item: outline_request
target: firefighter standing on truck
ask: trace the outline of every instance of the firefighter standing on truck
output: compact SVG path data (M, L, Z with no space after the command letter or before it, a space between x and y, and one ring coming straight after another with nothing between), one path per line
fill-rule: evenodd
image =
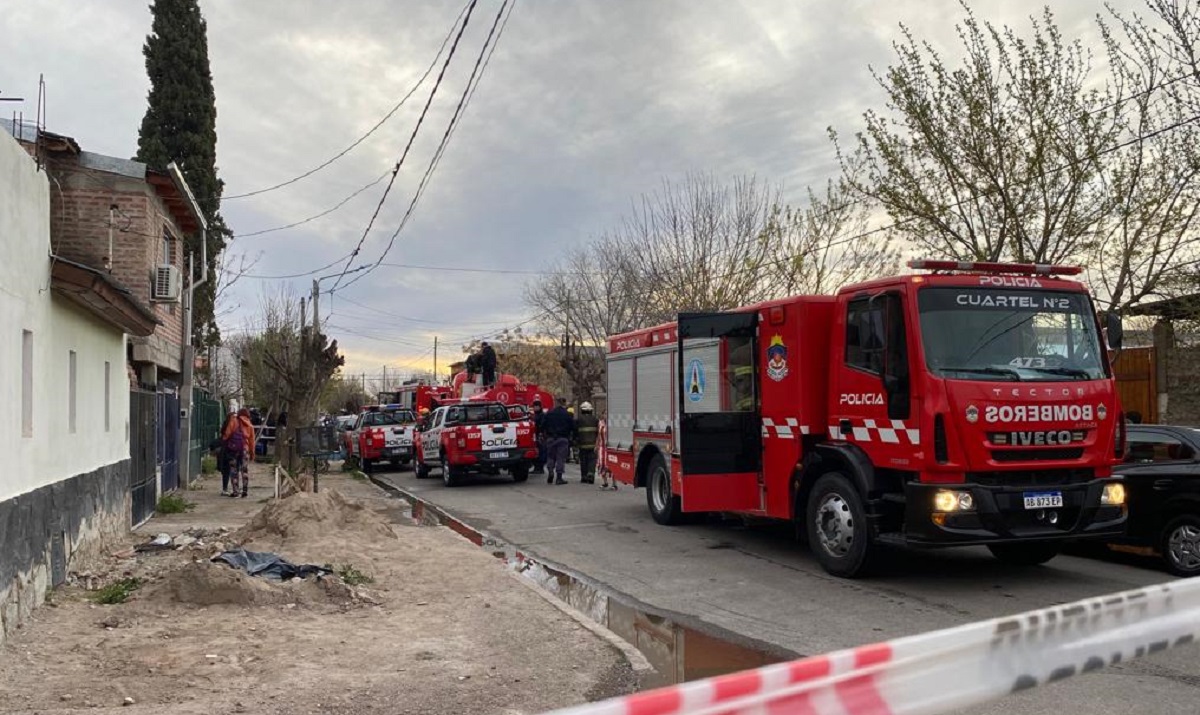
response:
M576 429L576 441L582 484L595 484L596 456L596 447L599 425L599 421L595 414L591 403L585 401L580 406L580 415L575 419Z
M494 386L496 381L497 357L495 350L487 341L481 342L481 347L479 355L484 387L486 388Z

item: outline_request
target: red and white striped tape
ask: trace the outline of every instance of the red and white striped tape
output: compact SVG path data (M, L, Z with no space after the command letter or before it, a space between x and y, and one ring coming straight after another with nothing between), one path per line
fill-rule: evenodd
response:
M886 715L943 713L1190 642L1200 636L1200 579L1159 585L833 653L765 667L557 711L554 715Z

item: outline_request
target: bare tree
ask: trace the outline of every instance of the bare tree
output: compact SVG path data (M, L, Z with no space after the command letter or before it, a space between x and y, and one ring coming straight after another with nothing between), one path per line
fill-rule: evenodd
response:
M1122 130L1113 85L1090 89L1091 55L1079 42L1065 42L1048 9L1024 38L1011 29L979 22L965 5L966 18L958 28L965 57L960 66L950 66L930 44L918 40L904 27L904 40L894 45L898 62L874 76L887 95L885 112L867 111L864 129L848 147L842 145L836 132L830 131L848 180L860 194L878 202L891 215L899 234L930 254L965 260L1063 261L1095 247L1097 227L1112 205L1097 157L1119 142Z
M603 352L609 335L672 320L682 311L721 311L798 292L829 292L848 282L895 271L899 253L886 234L865 234L867 207L850 197L845 183L829 183L821 196L810 190L804 207L793 208L780 202L780 191L752 178L740 178L721 186L709 175L693 175L677 185L666 181L661 189L643 198L619 228L590 244L570 250L549 275L526 284L526 303L540 311L542 332L560 341L559 361L570 377L576 396L590 397L604 379Z
M896 273L899 269L900 257L899 242L891 231L868 230L869 204L853 197L848 183L831 181L827 184L823 195L818 196L810 187L807 192L807 204L801 207L775 206L764 234L773 251L772 259L766 264L762 280L768 283L773 296L832 293L844 285Z
M344 359L338 352L336 339L331 342L322 334L314 334L311 327L301 323L298 307L299 299L284 290L272 296L264 296L259 321L260 331L245 338L243 358L246 364L244 378L249 385L248 396L276 411L286 409L291 417L285 444L293 444L295 426L311 424L315 421L319 399L326 383L344 363ZM296 455L289 449L284 451L289 468L295 468Z

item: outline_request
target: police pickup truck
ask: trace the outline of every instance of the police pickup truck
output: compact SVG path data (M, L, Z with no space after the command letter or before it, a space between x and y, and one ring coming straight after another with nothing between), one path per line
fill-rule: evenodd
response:
M439 407L427 416L419 428L416 439L416 477L427 478L434 467L440 468L445 486L455 486L465 475L474 473L496 475L506 470L516 482L525 482L537 455L534 433L534 425L523 407L492 402L466 402Z
M370 473L378 462L387 461L396 466L407 464L412 460L414 433L416 418L413 412L398 405L377 405L365 408L353 426L348 428L347 437L348 456L358 461L364 472Z

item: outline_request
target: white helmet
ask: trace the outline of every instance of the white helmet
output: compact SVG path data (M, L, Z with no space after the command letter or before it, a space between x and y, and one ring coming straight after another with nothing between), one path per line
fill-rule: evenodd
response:
M583 412L593 412L593 405L589 402L584 401L580 406L580 410Z

